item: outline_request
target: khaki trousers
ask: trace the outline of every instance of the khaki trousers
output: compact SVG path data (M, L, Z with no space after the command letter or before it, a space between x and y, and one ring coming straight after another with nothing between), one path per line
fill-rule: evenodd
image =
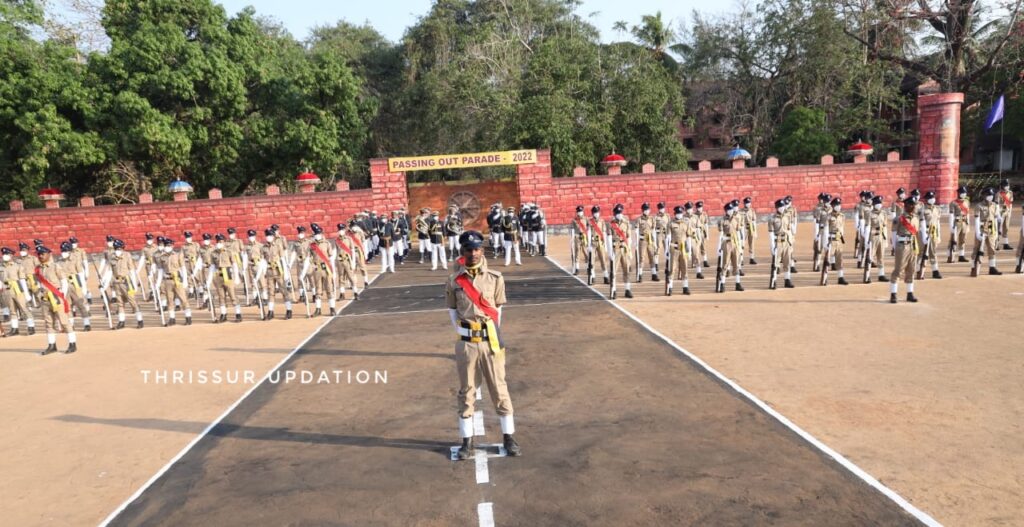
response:
M455 354L456 358L456 366L460 384L457 400L459 415L463 418L472 418L475 408L477 382L486 381L491 399L499 416L513 415L513 408L505 378L505 363L504 354L498 355L493 354L487 341L476 343L459 340L456 344Z

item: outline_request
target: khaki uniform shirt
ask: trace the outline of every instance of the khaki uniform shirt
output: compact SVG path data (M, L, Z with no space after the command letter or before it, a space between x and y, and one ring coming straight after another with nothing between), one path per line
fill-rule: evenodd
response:
M938 205L933 205L925 204L921 209L919 213L920 219L927 223L928 236L932 239L939 233L939 224L941 212Z
M890 212L883 210L872 210L868 222L869 231L868 235L872 238L876 236L884 241L888 241L890 220Z
M695 237L696 225L692 218L688 218L685 216L681 219L673 219L669 225L672 246L682 251L685 247L686 239Z
M969 199L967 198L962 200L960 199L955 200L949 204L949 213L954 216L954 221L958 223L964 223L969 225L970 221L970 211L971 205Z
M481 322L488 319L487 315L472 302L459 285L455 281L460 274L469 274L471 273L460 266L458 274L452 274L448 279L446 285L446 304L449 309L456 309L458 319L474 322ZM505 292L505 282L500 272L487 269L485 263L476 272L471 281L473 285L481 294L481 298L496 308L507 303Z
M664 234L668 229L670 223L674 219L667 213L663 212L659 212L654 216L655 224L655 228L656 232L660 234Z
M975 210L975 216L979 218L981 227L982 233L994 237L996 234L996 224L998 213L997 205L993 202L981 201L977 206Z
M775 212L768 221L768 232L774 237L777 244L786 243L791 243L792 239L792 232L790 222L790 218L784 213Z
M826 216L828 232L830 237L834 236L834 241L845 245L845 238L844 234L845 226L845 219L841 211L836 211L834 210Z
M641 215L636 222L636 226L639 232L640 239L647 239L653 241L654 232L656 227L656 223L655 218L649 215Z
M614 247L623 244L628 244L630 239L630 222L628 217L624 213L621 220L613 220L609 223L618 227L622 234L622 236L613 228L609 225L609 229L612 239Z

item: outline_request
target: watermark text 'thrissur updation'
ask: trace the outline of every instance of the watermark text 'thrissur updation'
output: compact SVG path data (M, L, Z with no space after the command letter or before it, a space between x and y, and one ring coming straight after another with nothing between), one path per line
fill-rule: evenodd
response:
M255 384L264 377L257 377L255 370L207 369L146 369L140 371L144 384ZM317 384L388 384L388 370L339 370L275 370L265 377L271 383L319 385Z

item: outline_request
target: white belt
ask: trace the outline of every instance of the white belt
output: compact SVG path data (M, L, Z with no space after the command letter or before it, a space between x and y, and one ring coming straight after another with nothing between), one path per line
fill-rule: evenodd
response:
M471 329L461 327L457 327L456 330L459 335L465 337L473 337ZM486 328L477 331L478 335L475 336L482 338L486 338Z
M909 237L897 236L896 239L897 242L905 243L909 243L910 242L914 239L913 237Z

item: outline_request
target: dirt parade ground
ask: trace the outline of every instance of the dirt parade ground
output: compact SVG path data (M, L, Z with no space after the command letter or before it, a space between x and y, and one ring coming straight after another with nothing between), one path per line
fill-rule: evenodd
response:
M848 265L849 286L819 286L810 268L810 227L801 223L796 288L769 291L767 241L763 231L757 249L759 265L746 267L745 292L713 293L714 268L690 283L694 295L665 297L648 273L631 299L606 300L607 286L589 287L559 266L568 266L568 236L551 236L547 258L524 256L522 266L489 265L505 273L508 299L502 326L521 457L479 456L473 461L451 462L450 447L457 444L454 333L444 305L444 273L410 262L375 280L357 302L345 303L338 317L306 319L299 304L295 320L258 322L249 309L242 324L212 325L197 314L194 327L159 328L148 313L146 329L80 333L78 354L39 357L46 335L0 339L5 380L0 386L0 416L9 424L0 442L0 495L5 496L5 525L223 525L637 525L1014 525L1024 514L1024 448L1019 440L1024 413L1021 312L1024 307L1024 276L1013 274L1009 254L1000 252L1003 276L970 278L968 264L940 265L946 278L918 283L919 304L888 303L888 284L861 284L859 271ZM191 383L158 382L156 371L252 371L253 382ZM478 407L478 444L502 441L497 417L485 390ZM287 381L289 372L312 372L318 382ZM281 376L259 383L269 371Z

